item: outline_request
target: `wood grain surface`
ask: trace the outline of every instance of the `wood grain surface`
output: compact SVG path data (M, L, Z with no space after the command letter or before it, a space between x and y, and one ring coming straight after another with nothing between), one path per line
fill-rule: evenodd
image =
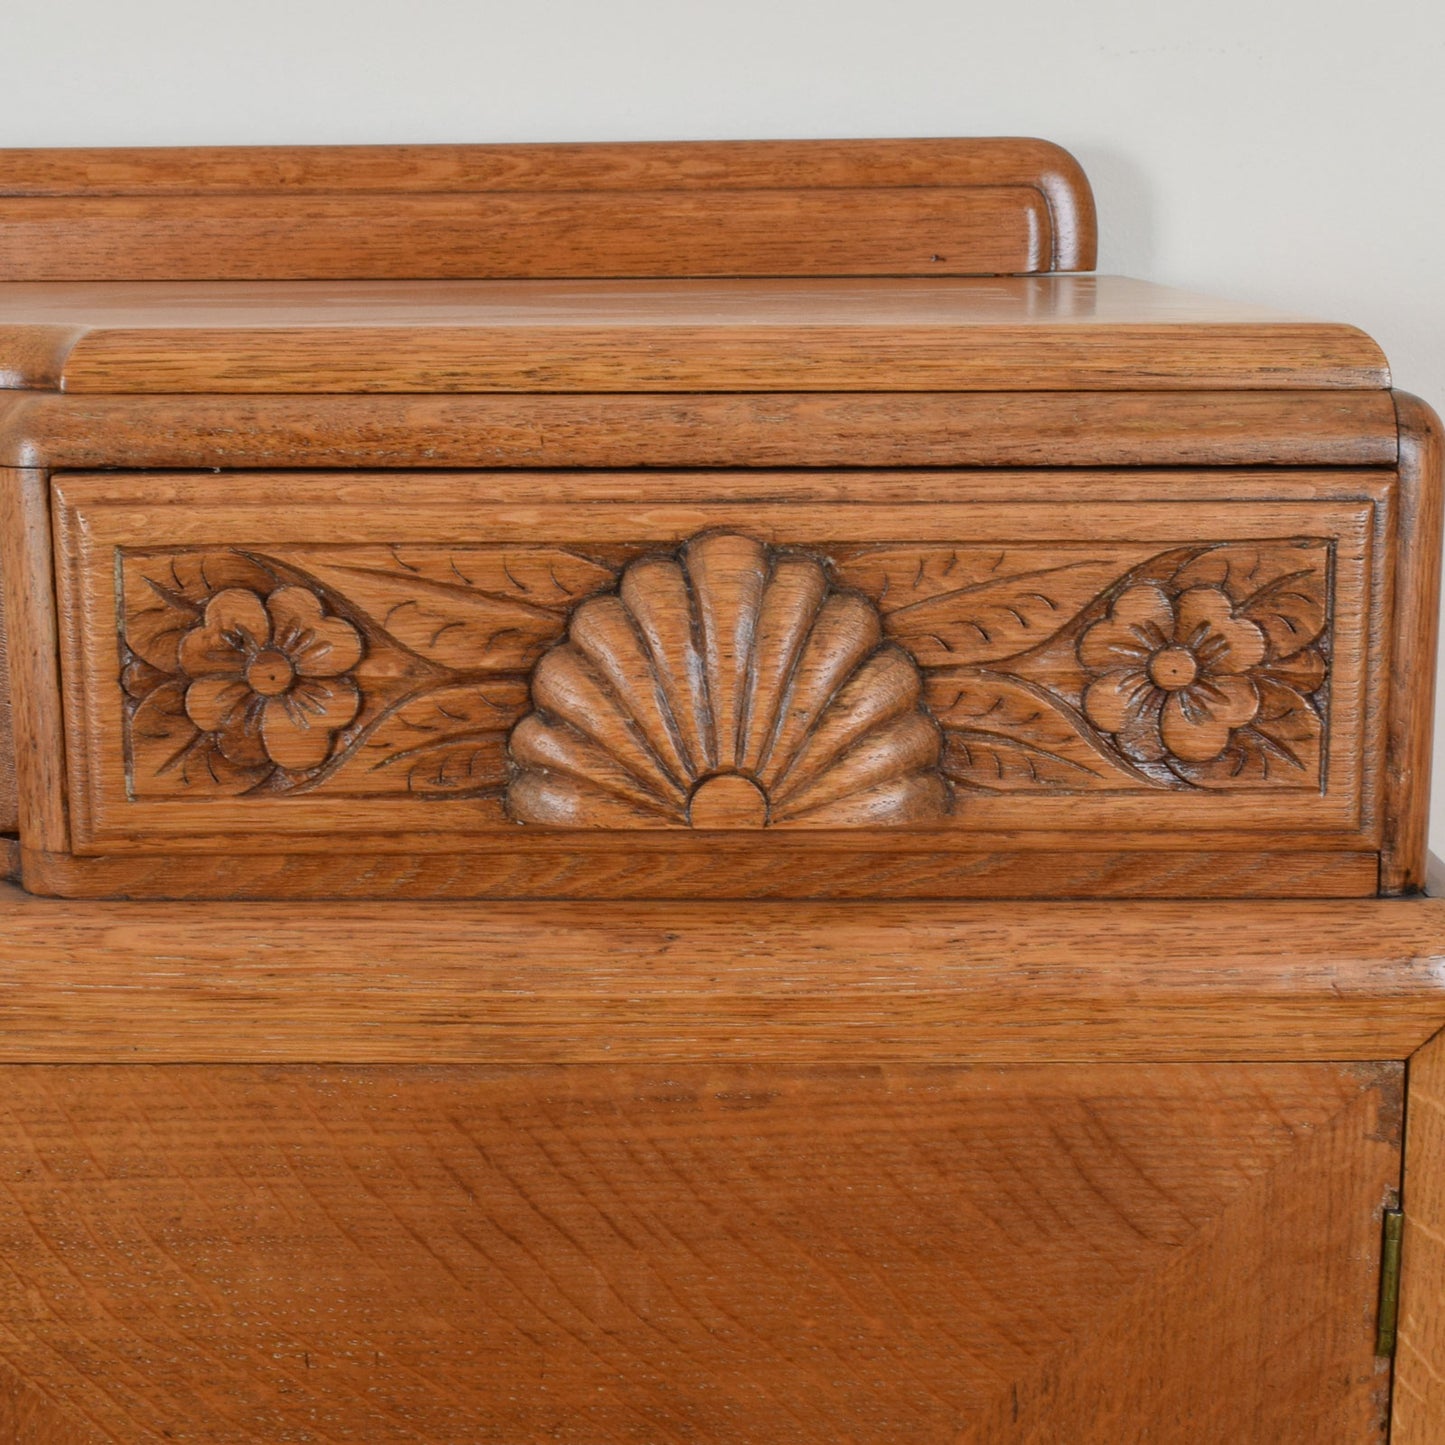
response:
M27 1442L319 1442L522 1441L898 1442L1190 1440L1191 1445L1298 1445L1383 1439L1382 1376L1371 1350L1378 1207L1398 1172L1399 1070L1390 1066L1266 1065L979 1069L879 1067L753 1068L696 1065L556 1070L12 1068L0 1075L0 1224L7 1266L0 1287L0 1357L28 1386L41 1427Z
M1391 394L1378 391L1301 392L937 393L591 395L222 397L213 395L116 397L0 392L0 465L56 469L223 466L239 468L290 466L299 458L317 468L595 467L972 466L1284 465L1395 466L1399 426Z
M5 622L3 589L0 589L0 835L19 836L19 804L15 765L16 752L14 735L13 710L9 657L8 630ZM0 488L5 484L0 474Z
M1403 1068L1410 1058L1404 1297L1395 1396L1394 1445L1436 1445L1445 1428L1439 1300L1445 1277L1445 902L1422 887L1441 524L1440 425L1360 331L1110 278L1034 274L1093 266L1094 203L1073 158L1037 141L0 152L0 655L14 690L13 750L0 704L0 857L34 892L117 897L63 902L0 884L0 1439L23 1445L350 1445L354 1442L817 1445L1317 1445L1386 1439L1391 1370L1373 1355L1382 1209L1401 1189Z
M12 708L13 765L16 781L18 810L27 843L32 847L65 849L68 845L58 651L58 621L56 616L48 475L40 470L6 470L0 473L0 586L3 590L8 676Z
M1381 865L1381 891L1387 893L1418 891L1426 885L1436 663L1439 633L1442 528L1445 524L1445 431L1438 416L1420 399L1398 392L1395 396L1400 422L1399 509L1398 540L1391 556L1397 602L1391 649L1391 702L1385 778L1386 824Z
M1074 840L1029 837L1029 848L903 847L911 832L895 829L882 849L873 833L789 833L786 849L760 846L756 834L717 831L658 834L666 846L653 846L648 832L629 831L625 850L605 831L501 841L490 851L354 853L349 847L382 840L330 834L288 839L288 847L309 846L309 851L138 852L79 856L21 847L18 872L12 852L3 855L7 873L37 895L57 898L374 900L575 899L857 899L1343 899L1375 896L1378 886L1378 852L1302 850L1296 840L1241 847L1238 838L1194 838L1190 850L1160 848L1157 836L1125 835L1118 847L1081 850ZM406 846L406 837L392 837L392 847ZM851 836L863 847L835 843Z
M937 280L896 278L633 281L492 281L11 284L0 289L0 366L15 386L83 393L406 393L974 391L1384 389L1390 377L1379 347L1356 328L1310 321L1258 307L1226 303L1119 277L1046 276Z
M1056 145L1030 139L979 139L476 146L276 147L3 151L0 161L0 274L9 280L446 276L565 276L951 274L1093 269L1096 223L1090 187L1074 159Z
M413 278L632 276L947 275L1027 274L1051 271L1054 242L1046 198L1034 187L923 187L503 193L336 196L305 194L0 199L0 275L14 281Z
M576 890L673 891L651 866L659 851L586 844L587 829L684 824L690 789L723 767L741 767L820 838L808 851L778 841L773 872L795 897L835 890L820 859L845 847L849 828L874 839L878 860L957 849L956 881L920 872L910 890L971 891L979 856L1080 849L1078 865L1119 848L1368 853L1378 841L1379 705L1388 601L1392 474L1363 472L1242 473L1076 473L1065 502L1051 473L536 473L295 475L67 474L56 482L72 844L81 855L325 852L344 829L349 856L466 853L477 857L471 892L554 891L544 871L565 862ZM709 889L754 889L759 857L712 839L676 856L706 865ZM693 737L688 708L727 731L747 717L773 762ZM691 637L707 650L705 698L648 677L691 677ZM558 776L582 780L592 803L554 807ZM1185 893L1230 892L1219 873L1199 867ZM880 789L925 787L887 817ZM1025 888L1087 888L1052 870ZM522 806L533 777L554 803ZM892 753L875 728L912 730ZM457 890L433 873L410 890ZM643 694L667 699L652 728ZM783 712L773 662L789 680ZM844 817L841 797L872 799Z
M1436 1035L1410 1058L1408 1075L1407 1137L1403 1202L1405 1216L1391 1442L1395 1445L1434 1445L1445 1433L1445 1330L1442 1326L1442 1301L1445 1297L1445 1035Z
M1221 903L888 903L488 904L55 902L0 885L0 1060L15 1062L195 1061L576 1062L707 1059L1048 1061L1106 1059L1404 1059L1445 1023L1445 900Z

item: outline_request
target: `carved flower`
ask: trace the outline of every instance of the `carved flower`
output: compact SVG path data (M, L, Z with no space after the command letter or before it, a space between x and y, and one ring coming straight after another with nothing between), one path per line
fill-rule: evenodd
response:
M304 587L284 585L264 596L248 589L230 588L214 593L206 603L202 620L180 639L178 654L181 671L188 680L183 703L190 720L204 732L214 734L220 753L238 766L253 767L270 762L295 772L316 767L329 756L334 734L354 719L361 703L358 688L346 674L360 661L364 647L358 630L341 618L325 615L320 598Z
M1156 584L1128 587L1115 601L1107 617L1085 630L1077 650L1082 664L1095 676L1082 697L1084 713L1096 727L1112 735L1123 753L1140 762L1159 762L1171 756L1186 763L1203 763L1219 757L1229 745L1232 732L1254 721L1260 709L1260 690L1249 672L1264 662L1267 639L1255 622L1237 615L1231 598L1217 586L1193 586L1174 597Z

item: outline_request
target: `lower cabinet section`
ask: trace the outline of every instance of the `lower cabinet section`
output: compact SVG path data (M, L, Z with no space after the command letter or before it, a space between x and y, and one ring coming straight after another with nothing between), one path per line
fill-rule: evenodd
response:
M1315 1445L1385 1440L1391 1367L1375 1355L1381 1214L1400 1186L1403 1067L1394 1063L1004 1065L603 1065L426 1067L9 1065L0 1069L0 1438L38 1445L114 1442L657 1445L840 1445L1104 1445Z

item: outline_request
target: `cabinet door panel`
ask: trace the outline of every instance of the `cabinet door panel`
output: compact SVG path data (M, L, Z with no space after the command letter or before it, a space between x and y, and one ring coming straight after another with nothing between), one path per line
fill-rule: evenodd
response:
M1387 1368L1372 1355L1380 1208L1399 1177L1398 1065L791 1066L688 1065L511 1068L7 1067L0 1071L0 1363L12 1385L0 1408L44 1416L17 1440L325 1441L610 1442L685 1440L772 1445L1187 1440L1193 1445L1289 1445L1382 1440Z

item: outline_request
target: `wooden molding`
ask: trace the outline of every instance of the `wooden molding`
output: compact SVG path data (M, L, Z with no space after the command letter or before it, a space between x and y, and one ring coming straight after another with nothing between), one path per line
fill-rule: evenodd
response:
M1090 270L1095 263L1096 225L1092 193L1076 161L1057 146L1033 139L990 139L563 145L306 147L0 151L0 275L9 280L279 279L829 275L956 275Z
M1072 474L1064 501L1055 473L647 472L648 502L634 473L410 474L401 511L396 475L356 472L298 492L293 476L73 474L54 479L62 610L69 846L86 860L67 878L60 847L28 844L27 887L73 893L216 887L218 897L276 886L275 869L238 868L241 857L302 855L287 896L379 889L409 867L414 896L552 896L561 884L606 896L674 896L703 877L726 897L787 886L795 896L856 896L869 885L914 896L1088 895L1372 892L1381 724L1371 704L1385 660L1368 642L1384 612L1393 476L1382 472L1215 472ZM729 827L682 827L693 789L716 772L755 773L761 761L699 734L677 755L678 710L738 718L770 648L808 633L814 664L864 669L808 763L865 770L864 791L898 763L907 803L859 812L852 824L800 809L772 856L725 847ZM671 579L681 654L639 629L642 575ZM761 599L781 569L810 597L781 641L763 643ZM710 630L727 641L685 696L667 682L650 738L634 730L656 679L693 676L687 654ZM665 849L611 846L596 799L602 780L631 837L673 830ZM592 805L548 814L523 794L586 776ZM691 561L713 537L739 554L700 591ZM855 704L898 735L879 746L852 732ZM1047 517L1052 537L1018 541L1022 516ZM159 861L182 851L213 855L200 871ZM849 853L848 834L874 836L872 859Z
M216 394L398 395L879 392L1242 391L1355 391L1388 389L1390 373L1378 345L1360 331L1112 276L1012 275L992 278L804 277L516 280L69 283L0 288L0 368L13 388L54 389L78 396Z
M0 465L40 469L229 467L262 468L291 465L299 454L314 468L631 467L1224 466L1396 466L1399 424L1390 392L887 392L848 393L441 396L81 396L47 393L0 392Z
M1398 540L1392 551L1396 604L1391 640L1390 699L1385 791L1387 824L1381 859L1381 893L1395 894L1419 891L1426 883L1436 664L1439 633L1442 529L1445 525L1445 427L1432 409L1417 397L1395 392L1400 438Z
M65 754L58 655L60 632L56 610L49 477L43 470L0 471L0 586L3 590L6 649L12 705L12 729L15 751L12 763L18 812L28 846L46 849L66 849L69 837L66 807Z
M694 903L182 903L54 901L0 885L0 995L6 1002L0 1061L41 1063L121 1061L515 1063L714 1059L791 1061L1356 1060L1405 1059L1445 1023L1445 899L1153 903Z

